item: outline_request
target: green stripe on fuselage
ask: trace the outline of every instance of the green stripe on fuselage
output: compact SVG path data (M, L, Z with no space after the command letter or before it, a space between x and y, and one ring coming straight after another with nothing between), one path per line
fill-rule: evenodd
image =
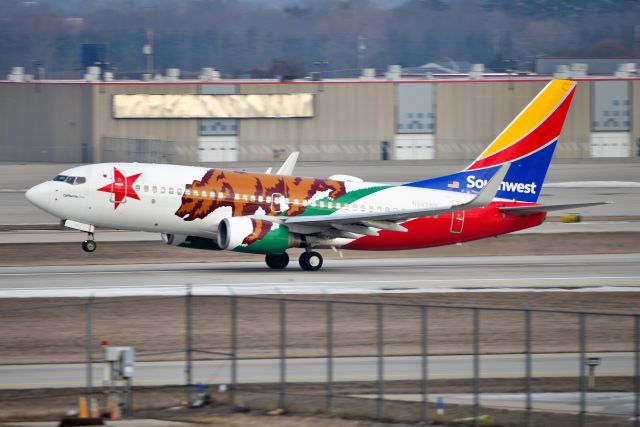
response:
M348 192L342 196L335 200L333 200L327 197L315 201L316 205L315 207L309 205L308 204L303 213L298 216L325 215L329 215L339 210L335 208L335 204L339 203L343 206L354 202L377 192L392 187L387 185L385 186L380 186L364 188ZM324 208L317 207L319 202L324 202ZM331 208L327 208L327 203L332 202L334 206Z

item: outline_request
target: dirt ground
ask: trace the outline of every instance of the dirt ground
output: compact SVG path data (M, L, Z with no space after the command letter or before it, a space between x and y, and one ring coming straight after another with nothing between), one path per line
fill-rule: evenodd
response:
M376 394L376 383L336 383L330 409L327 405L325 384L288 384L285 402L287 417L268 416L269 411L279 407L278 385L257 384L241 386L236 396L237 408L231 408L228 392L219 393L213 386L206 390L211 393L212 404L199 409L186 409L186 389L182 387L138 387L133 390L133 417L192 422L203 425L225 426L306 427L326 426L341 427L376 427L384 425L414 425L421 417L420 403L403 402L388 400L384 404L385 424L371 420L377 417L376 400L350 397L357 394ZM77 400L85 391L81 389L46 389L25 391L0 391L0 426L9 421L25 419L24 413L28 413L31 420L58 419L75 407ZM444 416L437 416L433 404L428 404L428 419L439 425L460 425L464 423L454 421L471 416L471 407L447 404ZM492 421L481 425L517 426L522 425L524 414L519 411L509 411L482 407L480 414L491 416ZM577 390L577 380L564 378L534 379L533 392L560 392ZM577 425L578 418L576 414L533 413L533 426L566 426ZM525 389L523 380L497 379L483 379L480 383L481 392L521 392ZM473 386L469 380L438 380L429 382L430 393L469 393ZM598 378L597 387L592 391L630 391L633 386L632 378ZM386 381L385 394L419 393L420 385L417 381ZM599 416L589 418L589 426L626 426L626 419ZM103 395L96 393L97 401L101 404ZM238 414L239 409L246 413Z
M305 296L290 298L286 303L287 357L323 357L327 350L327 299L333 299L333 351L336 356L367 356L376 354L377 303L386 303L384 310L385 355L420 355L421 309L415 304L430 304L427 315L430 354L469 354L473 347L473 311L469 306L494 307L480 312L480 352L485 353L520 353L525 349L524 312L500 310L528 307L532 309L581 310L616 313L634 313L640 305L640 292L600 292L595 299L593 293L560 292L546 293L496 293L411 294L377 295ZM29 299L0 299L0 364L81 362L85 359L86 299L76 298ZM182 359L186 329L186 297L131 297L126 298L101 298L94 301L92 308L93 340L96 357L100 355L99 341L106 340L112 345L135 346L138 361ZM280 319L280 302L274 297L237 297L237 348L239 358L266 358L279 356ZM192 340L196 358L216 357L197 350L230 353L231 298L226 296L202 296L192 298ZM579 316L574 313L533 311L532 316L532 348L534 352L574 352L579 350ZM587 317L587 351L632 351L634 339L633 316L591 315ZM160 355L150 354L174 349L176 354Z

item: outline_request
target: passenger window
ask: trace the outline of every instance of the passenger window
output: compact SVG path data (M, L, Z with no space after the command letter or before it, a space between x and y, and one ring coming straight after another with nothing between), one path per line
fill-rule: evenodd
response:
M140 185L135 185L134 188L136 191L140 191Z
M210 194L210 198L213 199L215 199L216 195L215 192L212 191L208 194Z
M160 189L160 193L163 194L165 194L165 189L166 191L165 187L161 187Z
M219 192L218 195L218 199L223 199L225 196L223 192Z
M319 207L322 208L324 208L324 201L320 201L319 203Z
M306 207L308 203L306 199L305 198L302 202L302 205Z
M298 199L294 199L293 203L296 207L297 206L299 205L299 201Z
M144 192L149 192L149 187L150 186L146 185L144 187Z
M152 192L155 193L157 193L157 186L153 186L152 188Z
M174 189L173 187L169 187L168 192L171 195L175 194L174 193Z
M242 195L242 199L243 201L247 201L248 200L248 196L245 194L246 195Z
M265 200L264 199L262 195L261 195L259 196L258 197L258 202L261 203Z
M182 190L181 188L177 188L176 190L176 194L178 195L182 195Z
M240 195L239 194L235 194L234 196L234 200L238 200L240 199Z
M341 203L336 203L336 209L341 209Z
M193 193L194 197L198 197L199 196L199 192L198 190L194 190Z
M255 202L256 200L256 199L255 195L251 195L250 200L251 202Z
M332 202L328 202L327 207L330 209L332 209L333 205Z
M266 203L271 203L272 199L271 196L267 196L266 199Z
M190 189L185 189L184 193L186 197L187 196L190 196L191 194L191 193Z
M311 205L312 207L316 207L316 202L315 201L311 201Z
M205 198L207 197L207 193L204 189L202 192L202 197Z

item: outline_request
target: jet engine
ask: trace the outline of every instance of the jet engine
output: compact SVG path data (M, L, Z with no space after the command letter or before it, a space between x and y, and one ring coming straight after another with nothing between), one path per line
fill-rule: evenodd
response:
M286 226L268 221L242 216L244 217L233 217L227 218L220 222L218 227L217 242L218 246L222 249L253 253L284 253L287 248L301 246L301 241L298 235L289 232Z

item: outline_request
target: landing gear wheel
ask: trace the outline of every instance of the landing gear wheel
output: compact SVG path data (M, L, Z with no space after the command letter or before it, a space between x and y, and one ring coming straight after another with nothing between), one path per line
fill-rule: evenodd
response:
M82 244L82 249L86 252L93 252L95 251L97 246L95 241L93 240L84 240Z
M323 263L323 258L321 254L314 251L305 252L300 255L299 262L303 270L310 271L314 271L318 270L322 267Z
M272 269L282 269L286 268L289 262L289 257L287 253L281 254L267 254L265 257L265 261L268 267Z

